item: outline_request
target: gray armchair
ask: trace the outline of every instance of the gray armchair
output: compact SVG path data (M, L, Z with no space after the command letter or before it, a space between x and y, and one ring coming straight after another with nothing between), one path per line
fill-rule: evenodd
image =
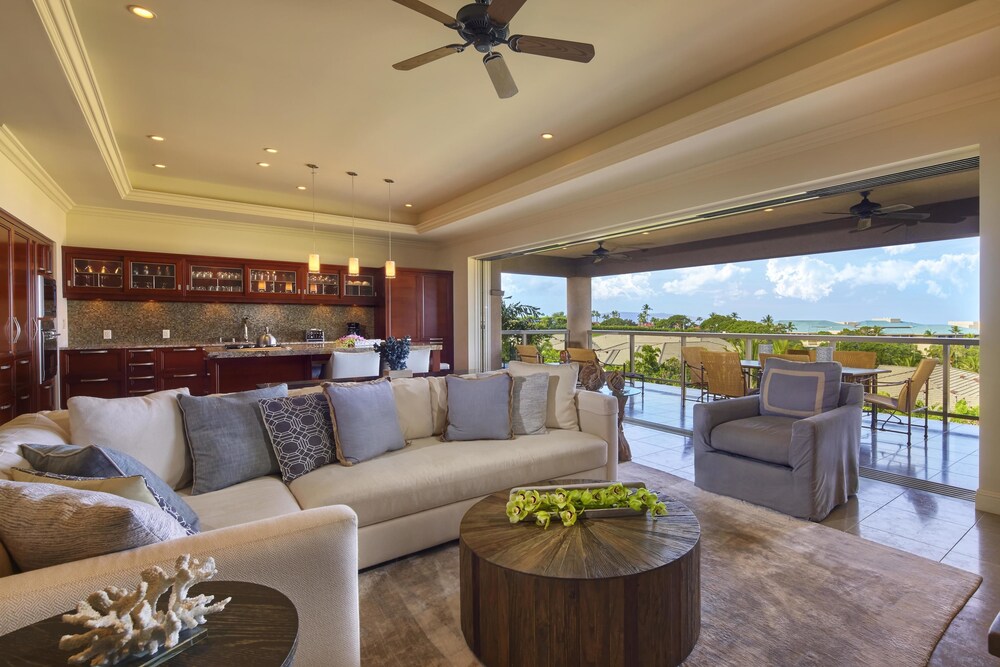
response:
M788 417L760 415L758 395L694 405L694 449L695 485L699 488L765 506L793 516L819 521L857 492L859 483L859 461L863 392L860 384L842 384L838 408L806 418L798 419Z

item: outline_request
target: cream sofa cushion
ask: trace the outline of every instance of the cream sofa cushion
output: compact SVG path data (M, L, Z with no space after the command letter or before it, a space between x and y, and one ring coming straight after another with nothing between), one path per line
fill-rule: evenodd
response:
M434 432L434 422L432 409L431 390L428 378L397 378L391 380L391 386L395 402L398 419L404 438L407 442L417 439L431 436Z
M265 476L212 492L190 496L190 488L178 492L199 517L201 530L208 531L298 512L300 508L294 497L278 476Z
M14 574L15 570L9 555L2 543L0 543L0 578Z
M447 385L445 377L432 376L426 378L430 388L431 397L433 428L432 435L441 435L445 430L447 423Z
M97 445L109 447L130 455L145 465L175 490L190 485L192 466L185 439L182 416L177 399L177 394L189 394L187 387L153 393L143 397L105 399L79 396L68 399L72 437L74 444L85 446Z
M328 466L313 471L293 481L289 487L303 509L336 504L348 504L358 513L359 527L480 496L509 487L562 476L604 466L607 460L608 446L601 438L579 431L553 430L543 438L527 436L505 441L476 441L443 443L434 437L416 440L408 447L350 467Z
M39 413L22 414L3 425L0 429L0 479L10 479L10 469L16 467L31 468L30 464L21 456L19 449L21 444L43 444L47 445L64 444L69 443L69 433L47 416Z
M575 429L579 428L577 411L575 401L576 386L579 373L579 364L575 363L559 364L534 364L516 361L511 361L508 365L508 372L515 377L527 376L546 371L550 376L546 424L547 428Z

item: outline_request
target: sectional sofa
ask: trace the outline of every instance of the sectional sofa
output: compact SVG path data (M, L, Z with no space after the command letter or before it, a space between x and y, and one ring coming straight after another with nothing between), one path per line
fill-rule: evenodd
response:
M175 487L199 517L202 532L192 536L0 578L0 635L72 607L76 600L106 585L133 585L140 570L154 564L167 566L181 553L215 557L221 580L248 580L272 586L290 596L299 611L300 631L296 664L355 665L360 663L357 570L458 538L459 523L465 511L485 495L513 486L545 479L568 478L617 479L617 402L610 396L562 386L564 407L568 390L572 420L578 428L549 428L544 435L520 436L511 440L444 442L439 436L447 418L447 399L442 396L443 378L426 378L426 392L415 379L398 385L408 390L394 391L397 409L405 431L415 421L431 425L432 434L410 440L406 447L353 466L327 465L285 484L278 476L264 476L211 492L192 496L182 485L189 479L190 455L185 447L136 447L131 454ZM20 416L0 429L0 480L10 468L27 464L18 454L20 445L73 443L75 433L67 410ZM183 442L183 434L157 433L158 441Z

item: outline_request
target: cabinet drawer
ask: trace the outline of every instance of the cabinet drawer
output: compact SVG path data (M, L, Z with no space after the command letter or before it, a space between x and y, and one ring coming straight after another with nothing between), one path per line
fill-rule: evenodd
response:
M2 393L0 396L0 423L4 423L14 418L16 405L14 398L11 393Z
M204 373L192 373L175 373L162 376L158 383L158 389L163 390L176 389L187 387L191 395L196 396L206 395L206 391L207 379Z
M25 388L30 387L32 382L31 361L31 357L21 357L14 361L15 386L20 393Z
M125 369L125 350L109 349L99 349L97 350L68 350L63 352L63 360L62 370L65 376L70 378L95 377L104 377L121 378Z
M171 348L158 351L158 368L163 374L180 373L204 373L205 363L204 354L202 348L193 347L189 348Z
M14 379L14 360L9 358L0 362L0 395L14 392L13 391Z
M139 348L135 349L127 349L127 360L130 365L136 363L155 363L155 349L151 348Z
M128 395L139 395L149 393L156 391L156 382L154 376L151 374L147 376L129 377L127 385Z
M101 377L99 378L86 378L66 381L63 386L66 394L62 399L64 406L69 398L76 396L86 396L102 398L117 398L121 396L121 381L115 378Z
M38 411L51 410L56 409L55 398L55 382L51 380L44 384L38 385L37 392L38 396L37 407Z

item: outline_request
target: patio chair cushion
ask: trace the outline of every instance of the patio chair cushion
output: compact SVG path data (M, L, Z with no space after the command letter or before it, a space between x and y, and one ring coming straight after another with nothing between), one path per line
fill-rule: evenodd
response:
M767 415L802 418L808 417L837 408L839 402L842 367L839 362L824 362L806 363L791 361L771 357L766 360L760 384L760 414Z
M790 466L789 455L793 424L797 420L786 417L763 415L725 422L711 430L710 443L712 448L729 453L779 465Z

